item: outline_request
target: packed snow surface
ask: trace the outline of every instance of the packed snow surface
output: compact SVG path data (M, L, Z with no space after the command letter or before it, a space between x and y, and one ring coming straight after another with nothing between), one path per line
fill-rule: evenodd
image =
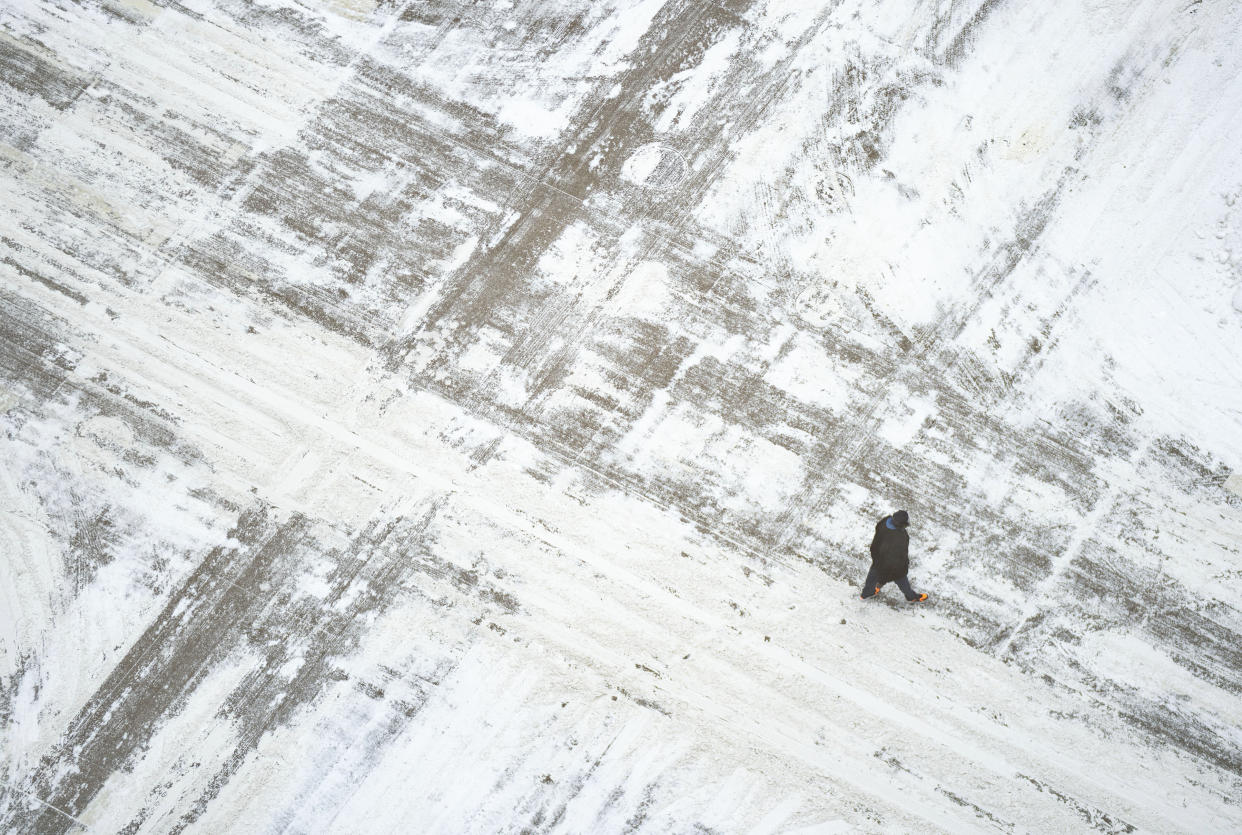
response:
M1242 822L1242 4L1191 0L839 0L501 0L497 2L18 0L0 5L0 830L7 832L622 833L1239 832ZM858 600L874 523L898 508L911 514L912 581L931 601Z

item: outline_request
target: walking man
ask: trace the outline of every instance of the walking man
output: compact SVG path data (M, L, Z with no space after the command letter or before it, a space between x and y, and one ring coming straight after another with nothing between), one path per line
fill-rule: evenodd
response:
M884 518L875 525L875 533L871 546L872 563L866 578L861 596L864 599L878 595L881 587L889 582L895 582L909 602L922 602L928 599L927 593L916 593L912 588L908 579L909 559L909 536L906 530L910 522L906 510L900 510Z

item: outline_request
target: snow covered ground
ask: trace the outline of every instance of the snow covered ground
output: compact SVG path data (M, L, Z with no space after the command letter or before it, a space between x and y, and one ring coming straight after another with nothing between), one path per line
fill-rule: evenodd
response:
M9 0L0 14L0 831L462 833L1239 832L1242 821L1242 5L1222 0L752 0L343 0L323 1ZM900 507L912 515L913 580L930 604L858 600L874 520Z

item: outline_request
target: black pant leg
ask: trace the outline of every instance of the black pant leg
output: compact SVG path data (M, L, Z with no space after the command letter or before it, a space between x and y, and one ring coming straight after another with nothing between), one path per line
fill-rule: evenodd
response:
M865 598L874 596L876 587L880 585L877 579L878 572L874 562L869 570L863 587L861 596Z
M905 596L908 601L914 600L919 596L912 588L907 576L904 576L895 581L896 583Z

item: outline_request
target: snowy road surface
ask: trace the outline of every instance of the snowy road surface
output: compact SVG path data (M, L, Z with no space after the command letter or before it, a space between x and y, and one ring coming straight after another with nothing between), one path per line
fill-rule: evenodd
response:
M1239 832L1242 814L1242 5L1210 0L824 0L339 0L315 4L282 0L12 0L0 6L0 831L19 833L434 833ZM910 511L914 582L931 604L857 600L873 523L898 507Z

